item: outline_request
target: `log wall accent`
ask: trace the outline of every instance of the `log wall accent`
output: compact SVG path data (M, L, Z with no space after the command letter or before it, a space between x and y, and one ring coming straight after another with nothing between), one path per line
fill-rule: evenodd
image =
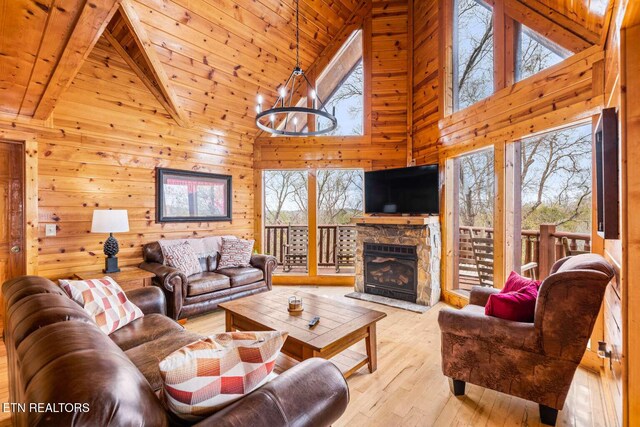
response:
M408 27L408 15L410 2L406 0L395 1L385 0L373 0L371 24L371 144L376 146L397 148L401 153L407 145L407 99L409 91L408 58L411 54L408 49L409 40Z
M639 302L637 253L640 231L637 214L639 204L637 190L640 185L636 171L640 162L637 140L640 135L640 86L637 81L637 76L640 71L640 56L638 52L637 40L640 35L640 9L636 2L621 0L615 2L612 14L613 18L606 44L606 55L604 64L603 83L607 107L615 107L618 113L619 130L620 182L620 239L604 240L597 236L598 249L615 267L617 275L608 288L603 306L604 316L604 339L612 352L612 362L604 364L605 395L608 406L613 408L615 425L632 426L640 422L639 386L640 364L637 359L640 352L640 340L639 319L636 308Z
M137 265L141 260L142 244L162 238L184 238L192 236L220 234L235 234L246 237L252 237L254 216L252 192L253 179L252 164L253 145L251 139L232 133L223 136L201 128L186 129L179 127L115 50L102 37L86 61L70 87L58 101L52 120L46 122L20 119L11 121L0 120L0 128L33 132L38 142L39 256L39 274L53 278L70 277L75 271L96 271L104 267L102 244L106 236L90 233L92 211L97 208L128 208L131 232L117 234L121 249L119 256L121 265ZM218 223L155 223L155 206L154 169L158 166L231 174L233 178L233 221ZM57 237L45 237L46 223L56 223Z
M637 42L640 38L640 6L637 2L629 1L624 17L620 40L621 68L621 109L622 157L624 161L622 167L622 248L622 272L623 352L623 426L637 426L640 422L640 317L637 308L640 304L640 269L637 262L637 254L640 249L640 222L637 214L640 204L637 191L640 186L640 181L637 171L640 166L640 152L638 148L638 142L640 138L640 84L637 77L640 72L640 53Z

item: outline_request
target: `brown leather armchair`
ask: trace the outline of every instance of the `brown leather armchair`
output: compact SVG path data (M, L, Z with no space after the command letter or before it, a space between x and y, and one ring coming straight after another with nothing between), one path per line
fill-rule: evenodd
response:
M7 349L10 401L26 405L27 411L17 411L12 414L14 426L185 426L193 424L176 418L164 407L159 397L162 382L157 363L172 352L191 342L200 339L200 335L188 331L165 315L165 297L158 287L147 287L126 292L128 296L146 315L108 335L104 334L84 310L50 280L36 276L25 276L6 282L2 288L6 317L4 323L4 343ZM200 422L198 426L255 426L259 427L328 426L338 419L345 410L349 399L348 386L338 368L329 361L316 358L307 360L284 372L270 382ZM31 404L43 405L35 411Z
M176 320L208 312L217 308L218 304L229 300L270 290L272 286L272 275L277 265L277 261L275 257L268 255L251 255L251 267L217 269L217 258L212 256L200 259L203 272L188 277L175 268L164 265L164 258L158 241L143 246L143 257L144 261L139 267L156 275L153 279L153 283L164 291L168 304L167 309L169 317Z
M539 404L541 422L555 426L558 411L563 408L574 374L583 356L601 306L606 287L614 275L614 270L600 255L586 254L561 259L554 264L550 274L541 284L536 305L534 323L524 323L509 321L484 315L484 307L490 295L500 291L492 288L474 287L471 292L469 305L459 310L444 308L439 314L439 322L442 334L442 372L451 379L452 393L462 396L467 382L533 401Z

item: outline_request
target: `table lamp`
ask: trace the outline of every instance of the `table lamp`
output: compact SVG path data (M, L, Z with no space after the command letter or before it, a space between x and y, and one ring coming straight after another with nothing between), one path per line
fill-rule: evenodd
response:
M117 241L112 234L115 232L129 232L128 214L127 210L94 210L91 231L93 233L109 233L109 237L104 241L105 266L104 273L112 273L119 272L117 254L119 251L119 246Z

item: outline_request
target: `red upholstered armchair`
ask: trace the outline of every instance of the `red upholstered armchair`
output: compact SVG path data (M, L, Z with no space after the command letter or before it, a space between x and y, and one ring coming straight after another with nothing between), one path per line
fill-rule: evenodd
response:
M489 288L475 287L471 292L469 305L460 310L445 308L439 314L439 322L442 334L442 372L451 379L452 393L462 396L467 382L539 403L541 422L554 426L558 411L563 408L573 377L584 353L602 303L606 287L614 275L614 270L601 256L594 254L585 254L561 259L554 264L550 274L541 285L536 305L534 323L520 323L487 316L483 312L488 297L500 290Z

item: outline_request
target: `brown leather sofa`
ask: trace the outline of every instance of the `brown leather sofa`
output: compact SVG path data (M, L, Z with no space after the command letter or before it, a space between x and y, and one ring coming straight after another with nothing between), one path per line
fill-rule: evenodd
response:
M229 300L270 290L272 286L272 274L277 265L277 261L275 257L267 255L252 255L251 260L251 267L217 269L217 256L208 256L200 259L203 272L186 277L182 272L174 268L164 265L164 259L159 242L154 242L143 246L143 262L139 268L155 273L153 283L164 291L168 304L167 310L169 316L176 320L211 311L217 308L218 304Z
M157 396L160 386L158 362L171 352L199 338L197 334L189 332L165 315L165 298L158 287L134 289L126 294L146 314L108 336L104 334L82 308L65 294L56 284L42 277L26 276L6 282L2 287L5 311L4 338L8 358L10 402L25 403L26 411L12 413L15 426L152 426L189 425L167 412ZM247 396L200 422L197 426L327 426L339 418L346 408L349 398L347 384L339 370L331 363L322 359L311 359L299 364ZM78 404L80 410L70 411L74 407L64 404ZM34 408L29 404L42 404L41 408Z
M533 401L539 404L541 422L555 426L557 414L563 407L577 368L583 356L601 306L606 287L614 275L614 270L604 258L595 254L584 254L561 259L554 264L550 274L540 285L533 323L522 323L486 316L484 310L489 296L500 290L486 287L473 287L470 296L470 303L461 310L446 308L440 311L438 320L442 333L442 368L444 374L452 379L452 390L455 395L463 395L467 382Z

